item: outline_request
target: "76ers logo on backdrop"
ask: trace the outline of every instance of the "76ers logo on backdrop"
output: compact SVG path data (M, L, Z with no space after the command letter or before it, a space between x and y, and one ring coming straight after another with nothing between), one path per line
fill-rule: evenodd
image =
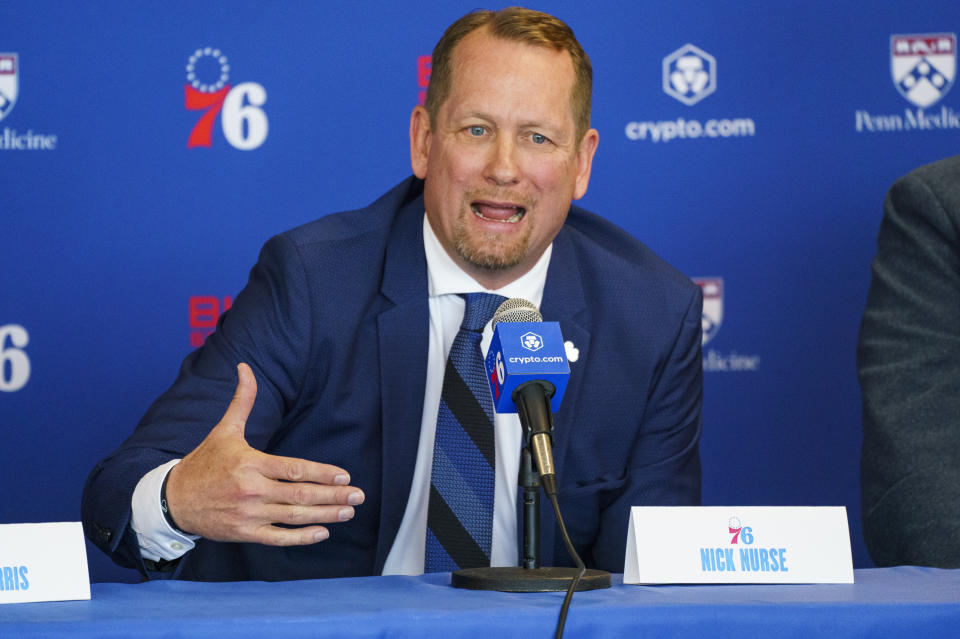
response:
M31 372L30 360L24 349L29 341L29 334L23 326L14 324L0 326L0 392L13 392L22 389L29 380Z
M214 123L219 114L224 136L230 145L241 150L252 150L262 145L268 134L268 118L262 108L267 99L266 90L257 82L246 82L233 86L229 84L230 68L228 58L218 49L207 47L196 51L190 56L186 67L185 104L186 110L205 111L191 131L187 144L188 148L212 146L212 132Z

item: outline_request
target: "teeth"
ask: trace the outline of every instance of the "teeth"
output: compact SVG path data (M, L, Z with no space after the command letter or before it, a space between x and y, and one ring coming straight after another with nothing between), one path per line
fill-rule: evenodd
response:
M479 210L477 206L471 205L472 212L478 217L485 220L506 223L516 223L521 220L525 213L525 208L518 208L516 212L510 217L505 220L494 219L485 217Z

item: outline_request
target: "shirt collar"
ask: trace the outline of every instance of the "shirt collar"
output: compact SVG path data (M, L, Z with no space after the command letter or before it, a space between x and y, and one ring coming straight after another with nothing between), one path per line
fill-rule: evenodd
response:
M525 274L516 280L496 290L488 290L460 268L448 254L433 231L426 215L424 215L423 226L424 247L428 273L428 291L431 298L453 294L481 292L495 293L508 298L517 297L528 300L539 308L542 298L553 245L549 245L533 267Z

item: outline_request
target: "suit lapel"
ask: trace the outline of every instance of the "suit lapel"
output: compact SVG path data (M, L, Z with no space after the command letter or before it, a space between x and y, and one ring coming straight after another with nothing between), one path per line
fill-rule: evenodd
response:
M428 350L429 317L426 262L423 247L422 222L424 209L422 198L417 198L399 210L387 247L381 293L392 305L378 316L378 329L380 365L382 452L381 516L375 567L375 575L381 572L400 525L409 497L420 435Z
M428 349L429 317L426 260L424 255L422 228L423 202L420 196L400 209L388 242L381 293L391 305L378 316L382 435L382 463L381 514L374 574L380 573L394 541L407 505L416 459L421 427ZM555 415L554 454L558 476L562 482L565 456L575 425L572 418L583 387L583 376L590 349L590 331L585 323L587 306L571 230L564 227L555 239L541 309L545 321L559 321L562 336L579 350L578 361L570 363L571 374L560 411ZM541 544L544 564L552 563L556 532L551 508L541 508ZM522 499L518 499L518 517L522 517Z
M540 308L544 321L559 321L562 337L580 352L576 362L569 362L571 373L560 409L555 415L553 442L553 451L558 480L563 484L565 457L575 428L583 428L584 424L575 424L573 420L583 387L583 379L590 352L590 333L587 323L587 305L580 272L580 267L572 236L573 232L564 226L554 241L543 298ZM552 508L544 506L541 510L540 531L543 565L552 565L556 528ZM518 529L522 530L522 493L518 501Z
M580 352L576 362L570 362L571 373L560 409L555 416L554 455L558 473L562 472L566 448L571 438L572 429L577 427L572 421L582 389L586 361L589 357L590 333L586 320L587 307L577 258L570 232L564 227L555 239L541 309L544 321L558 321L564 340L571 343Z

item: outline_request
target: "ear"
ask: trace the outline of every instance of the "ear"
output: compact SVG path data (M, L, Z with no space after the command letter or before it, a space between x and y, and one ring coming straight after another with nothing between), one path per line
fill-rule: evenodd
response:
M576 155L577 171L573 199L580 199L585 195L588 185L591 172L593 158L597 148L599 140L599 135L596 129L589 129L585 134L581 141Z
M412 111L409 130L411 163L413 172L419 179L425 179L427 172L431 135L429 114L423 106L416 106Z

